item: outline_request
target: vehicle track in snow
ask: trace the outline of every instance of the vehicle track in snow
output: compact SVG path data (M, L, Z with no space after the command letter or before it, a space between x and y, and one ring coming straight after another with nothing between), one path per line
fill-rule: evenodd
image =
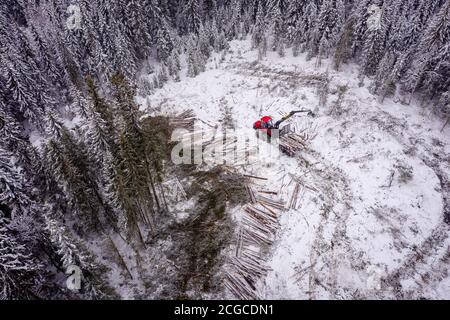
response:
M425 284L429 284L432 280L439 281L448 276L448 255L450 249L447 242L450 232L448 221L450 213L450 185L448 176L444 167L450 164L449 157L438 142L435 146L429 145L425 140L418 137L403 126L398 125L401 120L392 116L386 112L382 111L377 115L376 122L403 145L415 151L417 157L433 170L440 182L442 196L444 200L444 209L442 213L442 221L418 247L414 247L409 255L400 267L383 279L383 286L385 290L392 289L396 299L409 299L420 298ZM408 280L413 282L418 286L413 290L404 290L402 284ZM419 276L419 281L415 278Z
M310 268L308 286L308 294L310 299L317 299L316 293L319 287L330 295L330 298L337 298L342 297L338 285L338 274L339 264L347 258L348 249L349 244L346 238L346 225L351 209L350 201L352 197L348 184L347 178L344 173L330 164L318 153L310 149L305 151L303 157L307 155L313 159L316 163L309 172L309 177L308 182L318 191L313 191L321 200L321 218L314 236L314 240L309 257ZM323 233L328 230L328 237Z
M405 147L406 152L410 152L433 170L440 182L441 187L440 191L444 201L444 206L442 214L442 222L437 225L419 246L413 246L410 253L404 260L399 267L382 279L382 291L374 295L380 298L384 298L386 293L391 293L397 299L416 299L422 297L424 286L429 285L432 281L439 282L448 276L448 265L450 248L447 242L450 232L450 228L448 224L450 215L450 186L448 174L450 161L450 156L446 154L442 144L438 140L433 147L416 133L412 132L411 128L404 120L378 108L369 119ZM404 287L402 283L409 282L414 283L414 289Z
M420 246L413 249L412 251L404 261L401 266L382 280L383 290L392 292L395 298L400 299L415 299L420 298L423 291L423 284L432 280L441 280L448 275L449 248L446 242L448 237L449 229L448 225L443 223L438 226ZM404 290L402 285L406 280L410 280L418 285L414 290ZM419 276L419 280L415 279Z

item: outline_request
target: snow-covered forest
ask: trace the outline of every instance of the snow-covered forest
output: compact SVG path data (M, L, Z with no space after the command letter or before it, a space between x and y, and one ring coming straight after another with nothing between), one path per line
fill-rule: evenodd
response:
M51 1L1 0L0 5L0 299L159 299L260 298L287 299L450 298L450 57L450 0L95 0ZM302 149L293 157L284 156L271 166L256 162L244 165L175 165L171 160L173 131L179 127L190 129L194 120L210 131L251 129L254 121L267 114L278 117L300 106L314 111L315 117L293 118L289 123L303 136ZM81 287L73 288L67 282L75 267L80 269ZM249 223L259 231L250 234Z

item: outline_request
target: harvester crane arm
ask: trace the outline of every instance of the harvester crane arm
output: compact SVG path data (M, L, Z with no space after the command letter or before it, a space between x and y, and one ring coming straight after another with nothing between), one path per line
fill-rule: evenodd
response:
M280 125L284 122L289 119L296 114L301 113L305 113L312 114L312 112L311 110L303 109L301 110L291 111L291 112L280 120L275 123L274 128L279 128Z

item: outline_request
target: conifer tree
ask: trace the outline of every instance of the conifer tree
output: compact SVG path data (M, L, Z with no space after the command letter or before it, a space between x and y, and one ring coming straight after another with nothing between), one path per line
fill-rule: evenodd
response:
M210 37L206 28L202 25L200 28L199 32L198 41L198 46L201 53L205 58L209 58L211 53L210 38Z
M8 210L8 214L12 217L25 214L29 210L31 209L30 204L31 201L28 195L29 186L26 186L25 177L21 171L14 163L14 157L12 153L5 149L0 144L0 201Z
M299 29L301 25L304 12L307 1L301 0L296 0L292 1L289 1L287 5L286 14L286 39L288 43L292 44L293 55L297 56L299 52L303 33Z
M183 0L181 4L180 4L178 16L179 24L182 30L188 33L197 33L200 29L201 24L201 20L200 1L198 0Z
M156 41L157 55L160 60L166 62L174 48L173 41L167 24L162 21L161 23L162 23L159 27L156 36Z
M368 25L364 36L365 38L362 50L361 61L361 70L360 79L364 75L375 75L378 65L383 57L385 48L386 32L388 25L387 17L382 15L379 25Z
M23 299L31 299L37 297L34 291L38 285L39 279L39 274L41 266L38 261L35 260L27 247L19 242L9 224L2 211L0 211L0 299L4 300Z
M93 177L89 166L89 162L85 152L80 145L75 142L73 137L66 128L62 128L59 139L50 139L44 150L44 157L47 167L48 175L53 177L58 184L62 189L68 198L70 207L74 210L75 217L86 224L86 229L100 227L100 222L103 216L103 202L98 191L98 187Z
M180 81L180 74L181 68L179 56L177 52L175 51L174 50L168 60L168 70L169 74L174 80L175 81Z
M285 35L285 21L284 16L287 4L285 0L270 0L268 3L267 15L269 23L270 28L272 29L273 35L273 41L271 46L273 51L277 51L282 57L284 55Z
M145 150L145 138L139 124L139 111L134 102L135 89L127 81L124 76L120 74L116 74L111 80L114 87L115 97L120 117L119 126L120 132L118 145L119 149L117 166L116 170L117 174L116 179L120 184L116 185L115 190L121 194L125 193L122 199L122 205L127 216L126 219L128 226L129 235L137 235L142 243L143 237L137 223L141 222L147 224L150 229L154 230L154 204L158 202L155 193L150 187L152 183L153 179L149 170L150 165ZM124 191L122 186L126 186Z
M448 59L449 55L448 51L450 39L450 2L447 1L431 21L422 38L415 56L415 62L405 82L406 86L413 92L424 86L429 89L429 94L436 91L448 88L448 76L445 76L449 69L448 64Z
M264 3L262 0L258 0L258 4L256 14L256 20L253 32L252 39L252 46L255 50L255 48L259 48L265 38L265 26L266 28L265 19L265 10Z
M205 70L205 62L206 64L205 58L202 53L198 47L197 43L199 39L192 37L188 40L187 47L187 67L188 65L187 74L188 77L194 77Z

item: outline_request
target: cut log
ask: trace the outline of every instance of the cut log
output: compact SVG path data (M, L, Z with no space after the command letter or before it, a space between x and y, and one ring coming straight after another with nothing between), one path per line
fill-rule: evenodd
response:
M249 196L251 203L256 203L256 199L254 191L251 186L246 185L245 187Z
M283 202L274 200L260 195L256 196L257 202L265 204L276 209L283 210L283 211L286 210L285 205Z
M269 179L262 177L261 177L250 175L244 175L244 177L252 178L254 179L267 181Z
M289 203L288 208L289 209L294 209L296 206L298 198L298 196L300 189L300 184L298 181L295 186Z

